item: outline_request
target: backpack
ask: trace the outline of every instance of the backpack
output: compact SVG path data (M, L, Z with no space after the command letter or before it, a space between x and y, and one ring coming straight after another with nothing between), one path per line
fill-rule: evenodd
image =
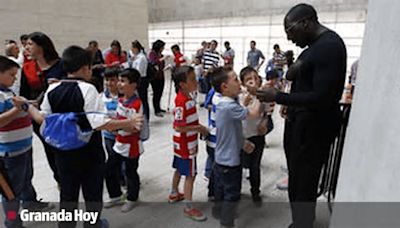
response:
M97 114L108 115L104 113L94 112L82 113L68 112L66 113L54 113L47 116L46 117L40 128L40 133L46 143L62 151L66 151L78 149L83 147L88 144L94 131L95 130L89 130L83 131L77 123L78 120L81 115L92 114Z

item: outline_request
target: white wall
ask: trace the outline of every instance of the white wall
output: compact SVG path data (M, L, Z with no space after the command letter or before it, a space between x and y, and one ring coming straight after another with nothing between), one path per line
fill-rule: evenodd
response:
M359 69L353 107L350 118L339 177L335 202L400 202L400 174L399 170L400 158L400 72L398 54L400 50L400 28L397 24L400 20L400 0L373 0L369 3L366 29ZM345 204L338 203L334 210L333 219L334 227L343 227L349 221L355 222L370 221L367 227L400 227L400 222L398 218L399 206L393 211L395 204ZM398 223L388 223L389 219ZM353 208L352 212L347 208Z
M167 43L165 53L170 53L169 47L174 44L179 44L187 57L192 57L200 46L201 41L205 40L208 41L214 39L219 42L218 50L221 54L225 49L223 46L223 41L230 41L232 48L236 51L235 64L235 69L238 73L246 64L247 53L250 49L249 44L251 40L255 40L259 49L263 52L267 59L272 58L273 46L276 42L280 45L282 50L294 50L296 56L302 51L287 40L283 25L283 20L285 13L274 15L258 15L242 17L229 17L179 21L159 22L149 24L149 37L150 43L158 39L162 39ZM319 10L318 13L321 23L322 23L340 34L346 44L348 53L348 67L359 57L361 48L367 11L365 10L353 10L343 11L338 10L334 11L327 11ZM260 71L260 75L264 75L265 64ZM286 11L291 7L287 7Z
M5 39L11 39L18 40L21 34L37 31L43 31L51 37L57 48L60 52L69 45L74 44L80 45L86 47L88 42L93 39L98 40L101 48L108 47L113 39L118 39L125 48L129 48L132 40L137 39L147 45L148 37L148 17L147 0L121 0L117 1L103 0L0 0L0 41L2 46ZM1 47L0 54L4 52Z

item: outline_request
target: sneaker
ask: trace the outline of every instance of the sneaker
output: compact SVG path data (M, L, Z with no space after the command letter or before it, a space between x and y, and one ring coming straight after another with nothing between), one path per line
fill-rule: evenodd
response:
M112 198L107 202L104 203L104 208L111 208L115 206L121 205L123 204L125 200L123 200L123 196L119 196L121 197Z
M32 202L29 203L28 206L25 207L25 209L28 209L30 211L37 212L41 212L50 211L55 208L55 205L51 203L47 202L42 202L42 199L40 199L40 200Z
M276 185L278 189L284 191L284 190L288 190L288 178L283 179L280 183L279 183Z
M205 221L207 218L201 211L196 208L191 208L189 209L185 208L184 211L184 215L189 218L195 221Z
M136 208L137 202L135 201L131 201L127 200L123 206L122 205L121 212L125 213L131 211L135 206Z
M109 228L110 227L109 223L107 219L100 219L101 227L102 228Z
M155 112L155 116L160 117L161 118L165 116L160 112L156 113Z
M184 200L184 194L180 193L176 194L170 194L168 198L168 202L170 203L174 203Z
M257 207L261 207L262 203L262 197L258 194L256 195L252 195L252 200L255 206Z
M160 109L160 112L163 113L167 113L167 111L163 109Z

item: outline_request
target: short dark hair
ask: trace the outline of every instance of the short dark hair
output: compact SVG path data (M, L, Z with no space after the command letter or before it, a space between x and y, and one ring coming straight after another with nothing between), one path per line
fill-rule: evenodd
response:
M274 44L273 48L274 50L278 48L279 48L281 47L277 44Z
M13 68L20 68L20 66L15 62L4 56L0 56L0 72L4 72Z
M161 49L165 46L165 42L161 40L156 40L152 45L152 50L156 52L157 53L159 53Z
M215 40L211 40L210 44L211 43L216 43L214 44L218 45L218 42Z
M221 93L221 87L222 83L223 83L227 82L228 78L228 72L230 72L222 67L219 67L215 69L214 70L211 75L212 77L212 85L217 92Z
M118 78L119 73L121 72L119 68L117 67L109 67L111 68L106 68L104 72L104 76L105 78L116 77Z
M249 42L253 44L256 45L256 42L253 40L252 40Z
M172 47L171 45L171 50L177 49L175 50L180 51L180 47L176 44L175 43Z
M14 40L8 39L5 40L5 45L13 44L17 44L18 43Z
M230 42L229 41L225 41L224 44L225 45L229 45L230 47Z
M141 75L140 75L139 71L133 68L123 69L119 74L119 77L127 78L130 84L131 83L136 83L138 87L140 84Z
M187 65L180 67L175 71L173 76L174 80L175 86L177 89L180 89L180 84L181 82L185 82L187 81L187 77L190 72L194 72L194 68L190 66L185 66Z
M59 58L59 56L51 39L45 34L41 32L34 32L30 34L29 35L29 39L42 48L43 52L43 56L47 63L51 63L52 61L60 59Z
M301 3L292 7L288 12L285 17L285 18L290 17L291 20L293 21L297 21L308 18L312 20L313 21L317 22L318 20L317 12L316 12L315 8L311 5L303 3Z
M279 73L277 69L273 69L271 70L266 73L266 79L269 80L279 78Z
M65 49L62 55L62 57L63 69L68 73L72 73L77 71L84 66L91 66L92 62L92 58L90 52L86 50L81 47L74 45L72 45Z
M91 46L89 45L94 45L98 46L98 42L95 40L91 40L92 41L89 41L88 45Z
M22 34L20 37L20 41L23 41L28 40L29 36L26 34Z
M255 72L258 76L258 73L253 67L247 66L243 68L240 72L240 78L241 82L243 82L246 75L250 74L251 72Z

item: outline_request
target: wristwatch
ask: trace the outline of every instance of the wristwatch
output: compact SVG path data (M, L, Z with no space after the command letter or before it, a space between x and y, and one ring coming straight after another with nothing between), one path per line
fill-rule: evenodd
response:
M23 111L27 112L29 108L29 105L26 101L21 107Z

